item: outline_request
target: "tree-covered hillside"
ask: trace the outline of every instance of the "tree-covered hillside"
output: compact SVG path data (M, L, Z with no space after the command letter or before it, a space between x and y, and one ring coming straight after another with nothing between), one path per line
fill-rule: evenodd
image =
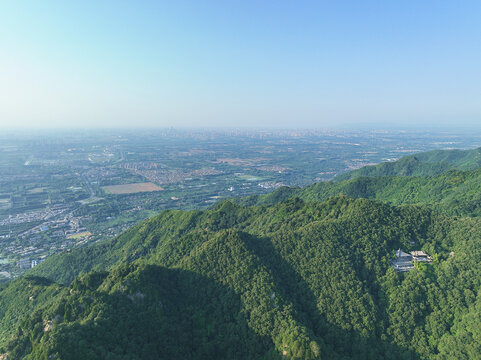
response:
M394 162L386 162L372 166L366 166L362 168L342 174L336 177L334 181L340 181L347 180L359 177L401 176L431 176L440 174L449 170L472 170L481 167L481 148L470 150L437 150L406 156Z
M270 206L260 207L243 207L227 201L210 210L191 212L167 211L106 243L59 257L60 262L48 261L34 272L51 278L28 277L14 281L2 290L1 313L2 351L12 359L74 359L97 358L113 359L202 358L320 358L333 359L356 358L372 359L475 358L478 344L480 318L468 314L477 314L481 276L479 241L481 234L480 221L471 218L455 219L419 206L392 206L368 200L337 196L322 202L307 202L296 198ZM388 264L393 252L400 247L407 249L422 249L434 256L435 261L405 274L396 273ZM63 278L62 266L72 274L86 273L63 285L52 281Z
M481 216L481 169L467 171L450 170L439 175L426 177L402 176L360 177L338 182L321 182L302 188L291 188L283 187L265 195L236 199L235 201L244 205L269 205L294 197L298 197L307 201L321 201L339 194L344 194L351 197L373 199L397 205L406 204L421 204L428 205L440 212L453 215L464 216Z

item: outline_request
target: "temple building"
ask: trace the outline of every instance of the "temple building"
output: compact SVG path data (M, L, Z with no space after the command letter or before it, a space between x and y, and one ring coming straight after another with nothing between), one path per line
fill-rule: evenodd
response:
M399 248L395 253L395 259L391 260L391 264L395 270L401 272L405 272L410 270L414 268L414 261L426 263L431 263L433 259L429 255L422 251L413 251L409 253L404 252Z

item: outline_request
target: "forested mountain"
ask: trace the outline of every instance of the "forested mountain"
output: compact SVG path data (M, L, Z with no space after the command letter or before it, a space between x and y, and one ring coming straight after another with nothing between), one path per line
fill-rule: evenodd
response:
M458 216L481 216L481 169L467 171L450 170L439 175L426 177L412 176L359 177L348 180L316 183L304 188L290 188L286 187L280 188L266 195L254 196L233 200L245 206L254 205L271 205L295 196L308 201L320 201L339 194L343 194L356 198L365 198L378 200L396 205L407 204L424 204L436 209L436 211Z
M341 181L365 176L368 177L391 176L431 176L440 174L449 170L471 170L481 167L481 148L470 150L437 150L406 156L394 162L386 162L376 165L368 166L336 176L335 181Z
M339 182L317 184L303 189L280 189L267 196L239 201L250 206L225 201L206 211L166 211L111 240L50 258L25 277L3 285L0 291L0 352L7 359L172 359L176 358L211 359L479 359L481 352L481 218L477 217L481 170L463 172L451 170L440 175L428 177L365 177ZM406 273L396 273L389 262L398 248L409 250L423 250L435 258L432 264L416 264L416 268Z

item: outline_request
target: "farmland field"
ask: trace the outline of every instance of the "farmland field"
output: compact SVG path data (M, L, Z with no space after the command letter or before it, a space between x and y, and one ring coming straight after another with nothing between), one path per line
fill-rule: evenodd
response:
M88 232L83 232L70 235L66 238L71 239L79 239L91 236L92 235L91 233L87 231Z
M9 209L11 205L10 203L10 199L8 198L0 198L0 209Z
M30 194L35 194L42 193L47 189L44 187L38 187L28 190L29 195Z
M137 183L131 184L117 185L103 186L102 188L106 193L113 194L128 194L144 192L148 192L159 191L163 190L162 188L150 182L145 182L143 183Z
M243 180L250 181L258 181L263 180L266 178L264 177L257 176L253 175L245 174L242 174L238 175L238 178Z

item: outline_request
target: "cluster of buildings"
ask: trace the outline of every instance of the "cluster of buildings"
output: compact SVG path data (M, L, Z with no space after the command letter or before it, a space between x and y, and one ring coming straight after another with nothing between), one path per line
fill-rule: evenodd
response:
M12 224L18 224L32 222L47 220L53 218L57 216L66 210L65 206L59 205L54 205L42 211L33 211L21 213L14 215L10 215L6 218L0 221L0 226L6 226Z
M259 183L258 186L259 187L263 189L276 189L283 186L287 186L284 183L280 182L262 182L264 183Z
M206 168L184 171L179 169L167 170L162 168L160 169L146 169L128 168L128 170L134 174L139 175L143 177L152 182L159 184L168 184L179 183L196 178L200 178L206 176L218 175L223 173L223 171L213 168Z
M9 255L15 255L21 257L30 256L36 254L38 254L44 252L44 248L41 247L31 246L11 245L5 248L4 247L3 252Z
M433 259L429 255L422 251L414 251L407 253L400 249L395 252L395 259L391 260L391 264L394 269L399 272L405 272L410 270L414 268L414 262L431 263Z
M257 170L271 172L275 172L282 173L287 170L289 170L289 168L277 165L263 165L257 167Z
M135 170L147 170L160 168L164 168L166 167L162 164L156 163L157 162L145 161L140 161L142 162L127 163L123 163L122 166L124 169Z
M46 259L36 259L32 260L28 259L20 259L22 260L18 260L16 264L20 269L28 269L33 268L45 260Z
M24 238L30 237L35 234L51 229L55 229L53 233L55 236L62 237L78 233L79 232L86 231L85 227L82 227L80 224L82 217L77 217L73 216L72 212L65 213L65 209L55 214L57 216L54 218L49 218L41 224L30 229L24 232L19 234L19 237Z
M33 268L43 261L50 254L62 251L66 251L72 247L81 245L87 242L91 234L86 231L85 227L81 225L82 217L76 217L64 207L57 207L40 213L43 221L40 225L35 226L19 234L10 237L21 240L21 245L14 242L5 241L0 244L0 252L6 256L13 256L21 259L16 262L16 268L23 270ZM35 216L39 216L38 212Z

